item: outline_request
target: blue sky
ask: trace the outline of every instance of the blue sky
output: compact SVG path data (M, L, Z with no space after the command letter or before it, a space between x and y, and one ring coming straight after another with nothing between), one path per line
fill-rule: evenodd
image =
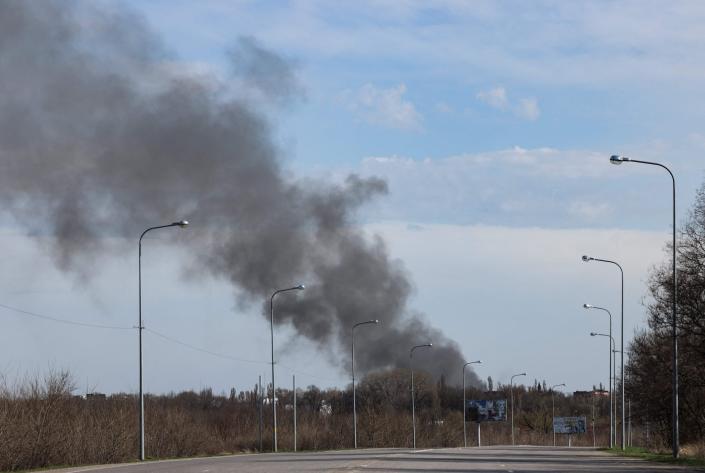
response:
M682 219L705 175L705 95L705 39L701 31L705 9L701 2L509 2L455 1L260 2L143 0L108 2L132 8L158 33L171 55L169 66L206 76L228 77L227 51L244 35L293 62L303 94L285 107L262 109L275 128L283 162L293 178L312 177L342 181L349 172L385 177L391 191L364 208L358 220L371 234L382 234L392 255L403 260L417 287L412 306L425 312L430 321L460 342L468 359L485 359L477 374L507 383L511 374L523 371L550 384L567 383L570 391L607 381L600 343L586 334L606 329L602 319L581 309L583 302L618 309L618 279L611 269L579 262L582 253L623 261L627 278L626 337L644 323L643 301L648 268L663 259L662 249L670 230L670 182L664 172L635 165L611 166L607 157L615 152L669 164L678 178L678 212ZM230 288L221 281L195 281L179 276L178 251L160 246L156 238L152 284L145 302L172 301L168 314L153 314L152 328L192 344L245 359L267 360L268 329L256 309L235 306ZM17 373L50 365L71 368L83 386L108 391L135 390L134 357L117 335L51 328L5 314L18 335L12 338L5 371ZM124 314L136 313L136 301L109 290L114 281L133 277L132 255L117 258L86 288L49 269L42 278L22 281L7 277L4 303L55 316L124 324ZM213 385L218 390L252 385L258 374L267 374L267 364L219 360L153 338L147 354L148 389L160 392ZM303 371L301 384L344 385L348 378L284 327L278 354L289 359L287 375ZM52 265L38 242L11 232L2 237L19 247L9 266ZM99 364L93 353L108 354ZM70 348L56 341L71 340Z
M439 162L461 155L503 153L516 147L531 151L545 148L556 149L555 167L585 168L569 177L553 172L557 182L547 182L541 177L522 183L518 199L524 199L528 190L540 196L555 185L575 188L573 207L609 207L629 187L658 185L660 177L634 176L646 170L615 171L596 158L622 152L669 162L679 173L683 201L686 206L704 173L697 160L704 147L701 99L703 40L698 31L703 9L697 3L589 2L532 2L529 6L514 2L358 2L343 5L324 2L198 2L135 2L184 66L224 75L229 68L225 53L242 35L249 36L296 63L305 98L274 116L286 161L299 175L357 167L367 157L395 157L418 162L428 159ZM508 164L484 167L481 177L494 183L500 175L527 174ZM534 222L543 226L580 226L564 214ZM514 215L479 216L484 223L517 224ZM442 219L469 223L478 216L456 210ZM645 218L633 218L628 227L659 228L660 222ZM639 209L634 208L617 218L590 223L610 227ZM660 204L656 195L642 208ZM467 166L447 166L449 174ZM478 196L465 190L467 200ZM596 180L583 181L585 172ZM638 196L624 203L629 207Z

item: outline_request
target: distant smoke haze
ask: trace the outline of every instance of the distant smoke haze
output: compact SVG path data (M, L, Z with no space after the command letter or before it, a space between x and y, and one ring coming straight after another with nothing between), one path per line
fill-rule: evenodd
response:
M50 232L56 239L51 251L59 268L84 277L95 259L106 252L105 235L136 238L145 227L185 218L194 221L187 243L191 258L186 264L233 284L243 304L262 304L275 289L305 282L306 291L277 299L277 324L288 323L323 350L333 352L341 369L348 369L351 325L362 320L381 319L381 325L365 330L366 350L358 352L356 362L361 372L407 365L410 346L433 341L432 351L416 357L415 365L436 375L445 374L451 382L458 382L463 360L458 346L406 307L413 288L401 263L391 259L382 239L365 237L355 222L356 211L370 199L388 192L385 181L352 175L341 185L291 179L282 168L266 114L255 107L256 101L234 98L227 85L215 77L185 72L140 17L128 11L79 2L5 0L0 3L0 193L1 204L30 232ZM246 36L226 53L233 63L231 80L277 106L293 103L304 93L291 62Z

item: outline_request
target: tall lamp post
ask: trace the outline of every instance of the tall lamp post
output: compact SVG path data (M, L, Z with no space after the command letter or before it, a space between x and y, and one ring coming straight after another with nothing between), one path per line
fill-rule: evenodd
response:
M511 430L512 444L514 447L515 443L514 420L514 405L513 382L513 378L521 376L526 376L526 372L517 374L511 376L510 382L511 404L512 404L511 409L512 418L511 423Z
M610 366L610 378L608 378L608 384L612 383L616 386L616 376L614 379L611 375L611 368L614 362L614 356L616 352L614 339L611 335L599 333L591 332L590 335L594 337L595 336L601 336L608 337L610 341L609 357L608 359ZM610 448L614 447L614 443L612 431L610 433ZM612 412L612 406L611 404L612 400L610 397L610 412ZM615 436L616 438L616 431Z
M625 428L625 408L624 373L624 290L624 278L623 269L620 264L614 261L582 255L582 261L585 262L594 261L612 264L618 267L620 271L621 281L621 345L620 350L621 354L620 359L620 375L619 379L622 380L621 393L621 437L620 441L622 450L626 449L624 439L626 431ZM616 424L615 426L615 442L616 440Z
M413 353L415 349L426 347L433 347L432 343L428 343L420 345L413 346L410 350L410 357L411 379L411 388L412 410L412 420L413 442L413 448L416 449L416 440L415 417L415 398L413 362Z
M622 351L614 349L616 343L613 338L612 360L613 372L613 377L612 381L616 391L617 381L618 379L616 375L616 355ZM615 421L614 432L614 444L616 444L616 434L617 436L616 427L616 420L617 400L614 398Z
M467 447L466 422L466 379L465 375L466 371L465 369L468 365L475 364L480 364L483 362L480 360L476 360L478 361L466 362L463 366L462 370L463 388L463 425L464 443L464 447L468 448Z
M359 326L370 324L379 324L379 320L375 319L354 324L352 328L352 347L351 360L352 380L353 402L353 413L354 435L354 448L357 448L357 436L356 413L356 397L355 374L355 329Z
M276 295L285 292L297 290L304 290L305 286L302 284L297 286L274 291L270 299L270 324L271 346L271 363L272 385L272 407L273 429L273 451L277 453L277 428L276 405L275 377L274 360L273 324L274 316L274 299Z
M184 228L189 224L187 220L171 223L172 224L151 227L144 230L139 239L138 246L138 301L139 321L138 319L139 347L139 423L140 445L139 459L144 462L145 458L144 405L143 380L143 333L144 327L142 317L142 296L141 273L142 239L147 233L153 230L172 227L179 227Z
M610 448L614 447L614 439L615 435L614 428L613 396L613 392L616 385L615 380L616 376L613 377L612 370L614 355L610 356L610 371L608 380L611 384L610 389L610 394L609 398L610 402ZM605 312L609 315L610 328L609 333L610 338L612 338L612 317L611 313L608 309L596 306L589 304L585 304L582 306L586 309L592 309L601 310Z
M552 404L552 412L553 434L553 445L555 448L556 444L556 440L555 421L555 409L554 392L554 388L561 387L566 387L565 383L555 385L551 386Z
M651 165L660 167L668 172L672 180L672 278L673 282L672 313L672 454L674 458L678 458L679 454L679 392L678 369L678 339L677 316L677 277L676 272L677 264L676 255L677 251L676 230L676 184L674 175L668 167L660 163L633 159L624 156L616 155L611 155L610 160L612 164L619 165L625 162L630 162ZM624 449L624 380L622 376L622 414L623 418L622 425L623 432L622 437L622 449ZM624 347L620 348L623 352ZM621 357L623 361L623 353Z

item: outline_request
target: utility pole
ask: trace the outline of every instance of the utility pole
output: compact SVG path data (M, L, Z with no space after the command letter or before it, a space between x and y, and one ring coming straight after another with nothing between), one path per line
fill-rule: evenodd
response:
M262 438L263 430L263 397L261 376L260 374L258 381L258 393L257 397L259 424L258 432L259 448L260 454L263 450L263 436Z
M296 386L295 375L292 375L293 383L293 413L294 435L294 452L298 451L297 450L297 419L296 396Z

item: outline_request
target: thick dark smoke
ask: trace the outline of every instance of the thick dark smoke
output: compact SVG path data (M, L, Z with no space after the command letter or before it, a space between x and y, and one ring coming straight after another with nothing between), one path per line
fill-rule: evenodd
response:
M275 289L306 281L307 291L278 299L278 323L291 323L299 333L335 355L341 367L348 367L350 330L354 322L378 318L382 325L365 329L365 350L360 350L357 363L361 371L406 366L411 345L432 341L435 348L416 357L416 366L457 382L463 358L457 345L406 308L412 288L401 264L390 259L382 240L366 238L353 220L357 209L374 196L387 193L385 181L350 176L343 185L291 180L283 169L266 115L214 74L187 72L135 14L89 3L22 0L0 1L0 193L1 205L31 232L49 233L56 238L52 251L58 267L88 278L95 259L107 251L104 236L136 237L145 227L184 218L194 221L188 243L189 265L233 283L241 303L262 304ZM243 38L228 54L233 63L231 80L277 103L292 103L302 91L290 62L267 50L252 38Z

